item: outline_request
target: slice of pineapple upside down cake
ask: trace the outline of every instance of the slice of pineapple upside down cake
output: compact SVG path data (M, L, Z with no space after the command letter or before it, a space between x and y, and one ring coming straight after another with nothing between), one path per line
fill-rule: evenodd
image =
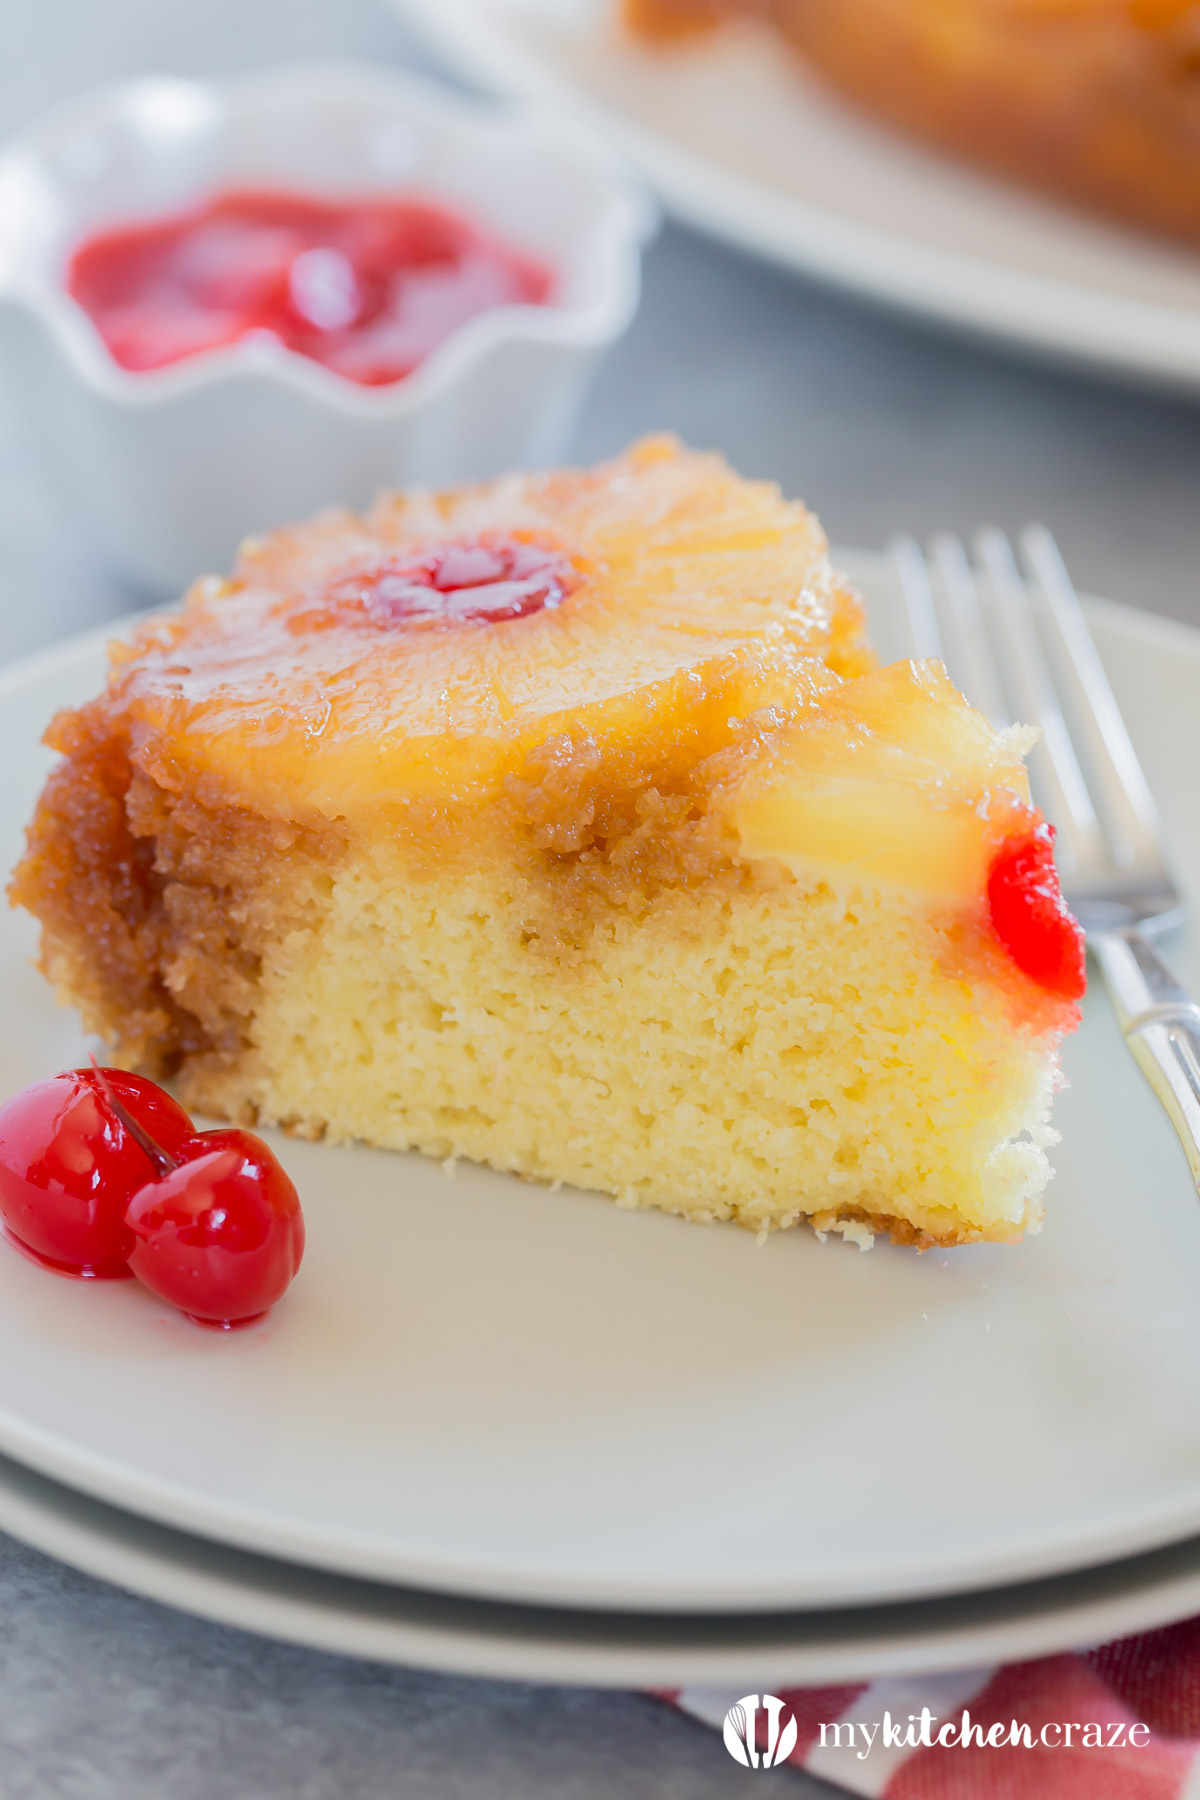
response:
M333 513L245 546L232 579L199 581L180 615L154 618L114 654L106 692L54 721L48 740L63 754L42 795L12 893L42 920L45 972L126 1063L175 1076L187 1104L212 1114L282 1123L303 1133L468 1158L706 1220L731 1218L760 1232L805 1218L867 1243L874 1228L920 1244L1013 1238L1039 1220L1058 1041L1076 1023L1083 941L1060 900L1048 832L1029 800L1018 734L996 734L931 663L873 667L858 602L831 570L816 520L769 485L739 481L720 460L653 438L597 470L516 477L451 493L383 497L365 518Z

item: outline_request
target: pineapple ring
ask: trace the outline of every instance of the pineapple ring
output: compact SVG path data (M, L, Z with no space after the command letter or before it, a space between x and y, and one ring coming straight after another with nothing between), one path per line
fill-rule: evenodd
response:
M689 452L659 437L592 471L510 478L453 494L382 498L364 520L338 512L245 546L232 581L198 582L178 619L152 622L116 660L113 693L134 724L135 758L156 780L175 787L190 772L202 774L221 799L278 817L355 822L414 800L450 805L484 803L540 749L566 732L602 765L617 761L631 790L684 748L692 763L728 744L735 720L761 705L801 706L836 677L869 666L861 605L831 571L821 528L801 504L784 502L773 485L740 481L718 457ZM328 595L365 566L498 532L557 549L576 577L560 601L486 631L470 620L433 631L363 631L361 618L328 619Z

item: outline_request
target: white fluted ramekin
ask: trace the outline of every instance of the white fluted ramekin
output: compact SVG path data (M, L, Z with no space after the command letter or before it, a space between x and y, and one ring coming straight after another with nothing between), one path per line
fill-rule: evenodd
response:
M650 205L609 157L568 124L537 113L496 113L417 79L363 66L320 63L210 84L154 78L112 86L58 107L0 153L0 372L36 446L122 571L152 591L178 589L199 572L225 568L241 537L338 501L361 506L381 487L482 478L556 456L599 357L628 325L639 299L639 247L653 223ZM62 284L67 258L80 239L109 224L169 213L222 186L266 185L334 196L409 190L472 216L557 271L551 305L496 308L459 328L406 380L385 388L363 388L278 345L234 345L144 373L121 369Z

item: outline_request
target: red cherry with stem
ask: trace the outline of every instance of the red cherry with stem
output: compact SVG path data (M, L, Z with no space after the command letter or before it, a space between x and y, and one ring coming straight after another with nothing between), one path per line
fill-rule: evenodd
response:
M146 1142L169 1154L196 1131L186 1112L154 1082L122 1070L94 1068L68 1070L23 1088L0 1107L0 1216L10 1237L35 1259L59 1271L87 1278L128 1278L126 1262L134 1239L123 1218L127 1202L159 1166Z
M1001 847L991 867L988 883L989 906L995 930L1019 968L1042 987L1068 1000L1079 1000L1086 987L1086 949L1084 933L1066 906L1053 856L1054 828L1043 820L1025 837L1012 839Z
M129 1201L124 1218L135 1239L128 1265L145 1286L201 1324L228 1329L253 1323L281 1297L299 1269L304 1247L304 1224L296 1189L270 1149L252 1133L235 1127L196 1134L175 1149L176 1166L143 1186Z

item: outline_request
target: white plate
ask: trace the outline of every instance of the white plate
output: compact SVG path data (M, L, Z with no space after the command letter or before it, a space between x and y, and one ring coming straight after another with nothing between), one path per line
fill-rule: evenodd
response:
M222 1622L319 1649L471 1675L629 1687L819 1684L929 1671L949 1671L1042 1656L1173 1622L1200 1609L1200 1539L1097 1569L997 1590L915 1602L823 1612L741 1615L600 1614L469 1600L315 1571L192 1536L109 1506L0 1456L0 1528L77 1567L152 1599Z
M480 1597L581 1606L709 1611L826 1606L966 1590L1097 1563L1200 1532L1200 1215L1180 1151L1097 992L1069 1052L1048 1226L1028 1243L921 1255L883 1244L867 1255L796 1230L761 1246L736 1228L703 1228L460 1165L455 1179L421 1158L281 1141L307 1210L310 1254L298 1284L264 1327L225 1339L197 1330L132 1284L79 1286L0 1253L0 1449L64 1482L185 1530L319 1567ZM1143 615L1099 608L1100 639L1194 895L1200 888L1200 828L1191 774L1200 759L1200 636ZM35 738L54 708L93 692L101 677L101 635L91 635L15 669L0 684L0 861L11 861L47 759ZM28 919L10 913L0 927L1 1090L78 1059L82 1044L26 962L34 940ZM869 591L885 645L891 592L877 559L856 558L851 570Z
M1186 389L1200 389L1200 255L1102 222L1009 186L878 128L806 74L777 38L750 28L666 53L644 49L614 28L615 0L393 0L398 9L450 66L485 91L570 104L572 113L599 125L634 158L678 217L743 247L878 300L1033 349Z

